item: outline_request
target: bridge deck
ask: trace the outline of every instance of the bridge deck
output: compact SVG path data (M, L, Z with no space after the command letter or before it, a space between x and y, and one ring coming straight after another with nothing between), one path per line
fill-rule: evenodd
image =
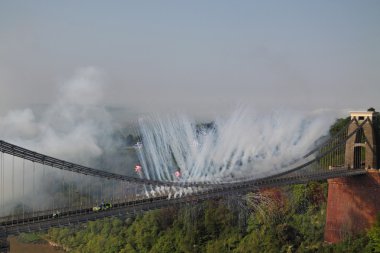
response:
M200 191L196 193L177 198L168 198L168 196L163 196L152 198L148 198L136 201L131 201L115 204L112 209L96 212L92 211L92 208L87 208L65 212L59 218L54 218L50 215L37 216L26 219L17 219L0 223L0 227L6 231L6 234L17 234L23 232L28 232L46 230L52 227L66 226L72 224L80 223L101 218L115 216L121 217L132 216L140 212L192 202L221 197L228 195L238 194L243 194L251 191L255 191L261 188L275 187L293 184L302 184L314 180L325 180L331 178L361 175L366 173L366 170L359 169L355 170L338 169L329 171L315 173L299 174L291 176L259 180L234 185L226 187L216 187Z

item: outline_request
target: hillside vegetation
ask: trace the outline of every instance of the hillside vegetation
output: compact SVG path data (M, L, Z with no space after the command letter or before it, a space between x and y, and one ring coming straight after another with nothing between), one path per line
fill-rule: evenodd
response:
M265 191L261 194L265 204L257 204L255 208L251 204L246 204L235 199L221 200L213 200L198 204L185 205L180 208L173 208L151 211L139 216L122 220L115 218L109 218L92 222L73 228L51 228L46 236L50 240L56 242L73 252L149 252L153 253L157 252L221 252L317 252L380 252L380 221L367 233L347 240L337 245L328 245L323 242L326 206L326 196L327 182L312 182L306 185L297 185Z

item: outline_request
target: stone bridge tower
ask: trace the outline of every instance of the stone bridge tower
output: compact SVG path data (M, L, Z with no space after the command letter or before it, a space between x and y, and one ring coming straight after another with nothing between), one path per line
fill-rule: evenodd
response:
M376 216L380 211L380 174L378 169L377 150L376 143L379 137L376 114L371 111L367 112L351 112L351 118L352 120L348 128L348 134L352 133L361 125L363 126L346 142L345 153L345 166L349 169L366 169L367 173L363 175L352 177L328 179L328 193L327 208L325 230L325 241L332 243L338 242L350 236L364 231L369 228L375 222Z
M357 131L346 143L345 156L345 165L349 168L358 168L373 169L377 168L376 149L376 139L374 127L373 123L374 117L374 112L370 111L366 112L351 112L351 122L348 128L348 135L354 131L362 124L362 128Z

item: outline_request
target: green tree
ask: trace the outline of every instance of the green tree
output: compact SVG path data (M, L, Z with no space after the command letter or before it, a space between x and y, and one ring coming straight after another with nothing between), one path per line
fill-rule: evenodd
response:
M366 249L371 251L369 252L380 253L380 214L378 214L377 217L376 221L374 225L368 232L369 242L367 247L368 248Z
M346 126L347 126L351 119L350 117L345 117L347 118L342 118L336 119L335 123L330 127L329 132L331 136L333 136L339 132L342 129Z

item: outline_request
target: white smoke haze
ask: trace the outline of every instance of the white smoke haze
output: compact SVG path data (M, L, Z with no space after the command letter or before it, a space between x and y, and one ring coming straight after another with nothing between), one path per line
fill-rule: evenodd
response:
M336 115L333 111L321 111L309 113L283 110L275 112L263 112L240 107L229 115L214 119L212 124L200 126L197 121L183 113L145 117L139 120L141 138L143 143L142 148L137 150L143 169L141 177L169 181L199 181L230 182L243 177L258 178L263 176L275 174L286 168L285 165L304 155L317 139L326 133ZM92 166L95 161L110 150L117 150L121 145L111 137L115 130L115 124L105 108L102 94L104 89L101 72L94 67L80 69L73 78L61 85L54 103L38 115L30 108L10 111L0 119L0 139L51 156L85 165ZM56 200L50 193L60 190L62 180L78 183L81 177L26 161L17 158L14 163L12 156L6 156L3 160L5 170L4 179L9 182L5 186L5 196L1 203L13 202L0 212L9 212L16 204L21 202L30 207L39 206L46 210L45 205L57 206ZM174 188L170 189L174 197L199 190L195 188ZM168 188L162 187L150 188L147 192L154 194L167 193ZM100 169L110 169L113 157L103 160L105 166L101 166ZM181 171L181 177L175 178L175 171ZM17 186L9 183L14 176ZM133 167L121 170L133 171ZM55 190L45 188L54 185ZM92 184L88 179L86 184ZM14 166L15 170L8 170Z
M11 111L2 118L0 118L0 138L4 140L36 151L63 159L83 163L85 164L102 154L102 149L99 144L101 137L112 134L113 128L111 118L107 111L101 106L102 102L103 87L99 71L92 67L79 70L75 77L62 85L57 95L56 101L45 110L42 114L41 119L37 120L36 116L32 110L28 108L23 110Z
M97 159L108 149L117 148L118 143L111 137L115 129L114 124L110 115L102 104L103 87L101 72L92 66L78 71L74 77L60 86L54 103L47 107L39 116L30 108L10 111L4 116L0 118L0 139L47 155L89 166L94 165ZM3 164L5 186L2 182L1 190L6 194L0 196L2 207L1 213L9 213L18 203L23 203L23 207L45 206L50 202L63 202L67 200L53 200L51 194L56 194L62 186L63 178L66 182L80 182L80 177L57 169L46 168L42 165L5 155L1 160ZM52 203L52 205L59 206L58 203Z
M25 140L33 139L39 132L39 127L35 120L35 115L31 109L25 109L23 110L11 111L6 115L2 118L0 118L0 127L1 135L4 140L8 138L12 140L16 139Z
M170 181L193 181L230 182L240 178L258 178L275 174L290 169L286 166L296 161L310 150L317 139L326 134L335 117L332 113L320 112L307 113L298 111L259 112L240 107L229 116L217 118L209 127L197 125L196 121L182 114L161 116L158 115L140 119L140 128L143 144L139 154L143 169L143 176L147 178ZM181 172L181 178L174 177L176 170Z

